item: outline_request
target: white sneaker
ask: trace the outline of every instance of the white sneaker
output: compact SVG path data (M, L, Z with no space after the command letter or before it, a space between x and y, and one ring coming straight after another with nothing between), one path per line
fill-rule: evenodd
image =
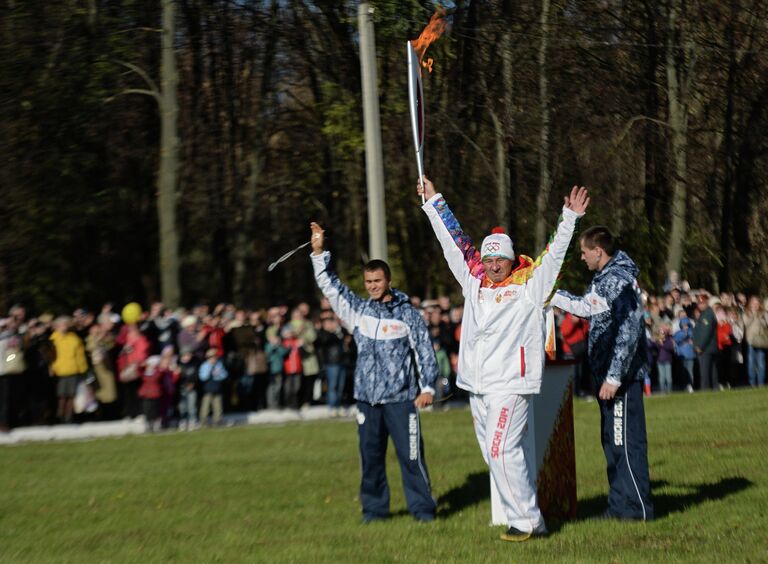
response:
M686 387L686 391L689 393L693 393L694 392L693 388L689 383Z

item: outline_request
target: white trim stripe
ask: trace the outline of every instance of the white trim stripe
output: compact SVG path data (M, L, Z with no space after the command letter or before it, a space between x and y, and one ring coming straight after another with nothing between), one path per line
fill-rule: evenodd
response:
M528 514L522 510L517 498L515 496L516 492L513 486L507 471L507 458L506 454L507 450L507 442L512 424L512 419L517 407L517 403L520 395L514 395L514 400L505 430L501 456L502 466L504 478L509 492L509 498L518 514L518 518L527 520L531 527L531 533L535 528ZM524 449L521 436L521 441L520 448ZM496 419L497 426L500 415ZM522 452L523 458L525 457L524 451ZM528 463L524 459L524 464ZM509 522L509 515L507 517ZM527 423L522 424L526 425Z
M422 457L421 445L422 441L421 436L420 417L418 411L416 411L417 431L417 462L423 478L427 487L428 491L434 502L437 508L437 501L432 494L431 484L428 478L427 472L422 463L423 455Z
M647 520L646 510L633 472L631 467L628 453L627 438L628 397L628 391L625 391L624 398L624 409L623 413L624 433L624 447L627 466L641 506L643 514L643 521Z

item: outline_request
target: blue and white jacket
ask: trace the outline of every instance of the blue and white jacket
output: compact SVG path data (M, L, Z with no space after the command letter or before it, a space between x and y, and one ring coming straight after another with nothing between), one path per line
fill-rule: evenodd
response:
M203 393L210 394L221 394L223 390L223 383L228 377L228 373L221 359L217 359L213 364L206 359L199 367L198 377L202 385Z
M644 311L639 287L636 280L639 270L630 257L622 251L618 251L602 269L594 275L589 292L581 298L559 289L550 304L576 315L590 320L588 353L593 379L598 388L604 381L615 386L643 379L648 374L647 349L643 316Z
M317 284L346 329L353 335L357 348L357 360L354 375L354 396L356 400L375 405L415 400L420 391L434 394L434 385L438 372L437 362L427 327L419 312L411 305L407 295L395 289L391 290L392 300L383 302L360 298L341 282L335 272L329 267L330 253L326 251L320 255L310 254Z

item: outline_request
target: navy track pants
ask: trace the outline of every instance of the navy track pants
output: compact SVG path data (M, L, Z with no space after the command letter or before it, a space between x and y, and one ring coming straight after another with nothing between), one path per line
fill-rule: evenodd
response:
M654 515L651 497L647 450L647 437L643 402L642 381L636 381L621 386L613 400L607 401L599 400L602 429L601 438L607 464L607 474L609 483L608 512L614 517L643 520L652 520Z
M432 496L430 483L424 455L424 448L421 432L419 416L413 401L374 405L363 402L357 402L359 445L361 460L361 478L360 495L364 519L382 518L389 515L390 505L390 492L386 475L386 454L389 436L391 436L400 465L404 491L409 511L417 519L427 520L434 517L436 510L436 502Z

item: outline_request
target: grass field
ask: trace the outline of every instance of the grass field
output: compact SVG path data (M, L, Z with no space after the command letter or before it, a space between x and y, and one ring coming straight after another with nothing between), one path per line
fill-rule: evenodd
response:
M505 543L497 539L502 529L489 527L488 477L473 435L468 410L426 413L422 417L428 464L440 510L436 522L418 525L406 512L396 460L390 447L389 466L393 519L362 526L357 495L359 472L355 423L349 420L233 428L78 442L0 447L0 562L21 562L591 562L768 562L768 389L652 397L646 401L652 483L658 519L648 524L589 520L604 509L607 486L598 432L599 413L596 404L577 401L575 411L579 520L548 524L553 535L523 543Z

